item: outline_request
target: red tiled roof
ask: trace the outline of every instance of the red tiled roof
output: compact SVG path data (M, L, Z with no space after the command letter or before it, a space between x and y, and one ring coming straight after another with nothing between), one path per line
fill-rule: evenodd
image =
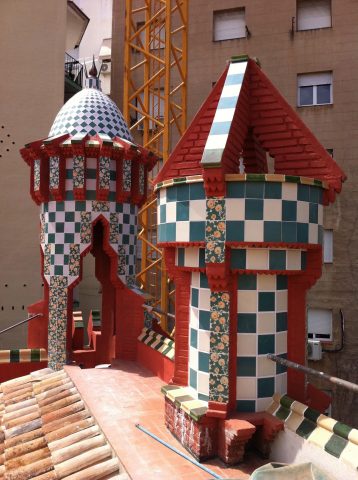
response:
M118 478L121 466L110 445L100 430L91 414L82 400L74 384L64 371L54 372L50 369L44 369L22 377L2 383L0 387L0 416L1 420L0 433L0 477L9 480L25 480L31 478L51 480L66 478L70 480L84 480L90 478Z
M243 156L246 173L267 173L266 151L275 159L275 173L315 178L327 182L330 188L330 199L333 200L335 193L340 191L342 183L346 178L345 174L311 132L296 113L253 60L249 59L248 64L231 126L227 143L221 161L222 173L238 173L239 157ZM155 183L176 177L203 174L205 170L200 163L219 99L224 85L228 69L227 67L176 147L156 179Z

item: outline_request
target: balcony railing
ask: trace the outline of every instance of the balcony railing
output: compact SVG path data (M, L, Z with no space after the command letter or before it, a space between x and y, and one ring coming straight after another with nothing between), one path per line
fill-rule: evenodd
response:
M65 53L65 77L73 82L80 87L81 90L83 83L83 67L81 63L77 61L77 60L67 53Z

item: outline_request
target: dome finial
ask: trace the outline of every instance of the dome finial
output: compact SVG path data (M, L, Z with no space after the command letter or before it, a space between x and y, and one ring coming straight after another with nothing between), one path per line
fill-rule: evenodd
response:
M90 88L94 88L100 90L101 90L101 82L99 78L100 74L97 69L95 61L95 57L93 54L93 59L91 68L86 76L86 87Z
M96 69L95 58L93 54L93 61L91 69L89 71L89 76L92 77L97 78L98 74L97 67Z

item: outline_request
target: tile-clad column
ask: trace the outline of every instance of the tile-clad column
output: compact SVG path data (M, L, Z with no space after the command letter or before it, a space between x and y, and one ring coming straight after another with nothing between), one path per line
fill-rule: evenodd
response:
M194 272L191 275L190 303L189 320L189 339L190 343L189 354L189 374L188 385L195 389L200 400L209 401L209 382L210 328L210 291L207 279L204 273Z
M68 305L68 278L61 276L53 276L50 278L49 293L49 304L48 327L48 366L55 370L61 370L66 363L67 326L67 319L68 313L67 309Z
M188 385L189 345L189 315L190 293L190 280L191 276L190 272L176 271L174 280L175 284L176 321L175 344L175 365L173 381L174 384L183 385Z
M287 387L286 369L266 358L267 353L272 353L286 358L287 354L287 277L283 275L248 274L250 275L239 275L238 286L237 365L237 410L249 412L264 411L270 403L274 392L286 393Z

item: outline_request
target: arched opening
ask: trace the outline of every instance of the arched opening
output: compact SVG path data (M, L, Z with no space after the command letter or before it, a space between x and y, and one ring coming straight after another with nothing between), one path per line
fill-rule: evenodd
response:
M81 362L86 366L103 363L109 363L115 355L115 305L116 301L115 288L110 279L111 259L105 251L104 247L105 235L105 228L100 218L93 226L92 246L90 252L82 260L82 281L74 290L73 301L73 311L76 313L76 309L82 313L82 330L75 328L72 345L74 352L75 360L79 350L88 350ZM75 327L76 327L76 316L74 312ZM78 326L81 323L79 319Z

